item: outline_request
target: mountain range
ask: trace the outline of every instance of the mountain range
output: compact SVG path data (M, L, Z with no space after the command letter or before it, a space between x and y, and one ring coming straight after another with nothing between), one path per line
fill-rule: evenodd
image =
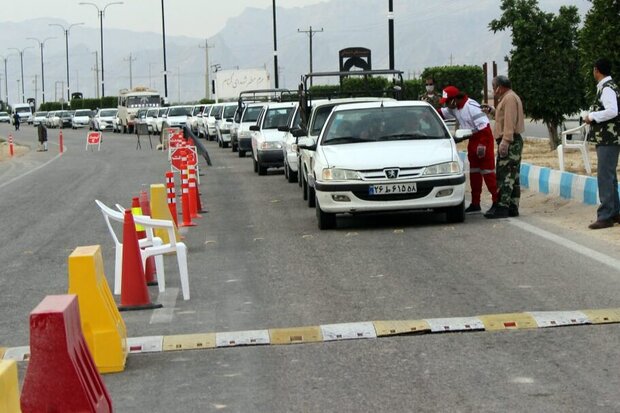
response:
M395 67L404 72L406 78L417 77L425 67L447 65L481 65L485 62L497 62L500 73L505 72L505 59L511 48L510 32L491 33L488 28L489 22L501 15L498 0L456 0L434 1L407 0L394 2L395 50ZM300 31L313 30L313 71L338 70L338 50L348 47L365 47L371 49L373 69L388 68L388 23L386 2L374 0L333 0L308 6L277 9L277 28L279 79L280 87L295 88L302 74L309 72L309 35ZM188 102L205 98L205 40L207 40L210 66L226 69L266 67L273 77L273 25L271 8L263 9L249 7L238 16L229 19L221 31L208 39L173 36L167 36L168 96L172 102ZM63 19L46 18L17 22L1 22L0 27L0 54L7 58L9 102L20 99L17 80L21 80L19 56L8 48L33 47L24 51L24 84L26 97L34 96L34 77L37 77L37 100L41 99L41 64L38 44L26 37L46 38L52 36L58 37L45 43L44 53L46 100L57 100L61 97L66 75L64 37L59 28L49 27L50 23L68 24ZM152 32L106 29L104 33L105 67L105 93L109 96L130 85L130 53L131 57L131 84L154 87L163 94L162 35L155 26ZM95 52L99 53L99 29L80 26L71 29L69 40L70 77L71 91L82 91L85 97L94 97L97 92L95 77ZM576 5L583 16L590 6L588 0L542 0L541 9L556 13L561 5ZM0 84L0 97L5 98L5 79ZM0 64L0 75L4 78L4 71Z

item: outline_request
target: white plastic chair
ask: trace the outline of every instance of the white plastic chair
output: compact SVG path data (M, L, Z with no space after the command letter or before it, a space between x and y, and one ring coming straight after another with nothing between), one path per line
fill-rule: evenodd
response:
M107 206L99 200L94 200L101 210L115 245L115 268L114 291L114 295L121 295L122 271L122 264L123 246L115 232L110 220L122 223L124 222L124 213L119 212ZM139 240L139 246L142 252L143 248L162 244L162 240L158 237L146 238ZM162 257L156 257L155 262L157 274L163 274L164 268Z
M589 125L585 123L577 127L571 129L565 130L561 132L562 143L557 148L560 170L564 172L564 150L571 149L579 150L581 152L584 162L585 168L588 174L591 174L591 166L589 158L587 135L589 131ZM564 124L562 128L566 128Z
M142 260L143 266L149 256L155 256L158 285L160 293L165 291L165 277L163 263L163 258L164 254L175 253L177 257L183 296L184 300L190 300L188 269L187 262L187 246L182 242L176 241L175 228L173 221L169 220L157 220L145 215L134 216L134 222L143 226L147 236L145 239L148 245L141 249ZM154 229L163 229L167 231L170 242L163 245L160 238L154 236ZM125 210L121 205L115 204L118 209L123 211ZM157 263L161 259L161 269Z

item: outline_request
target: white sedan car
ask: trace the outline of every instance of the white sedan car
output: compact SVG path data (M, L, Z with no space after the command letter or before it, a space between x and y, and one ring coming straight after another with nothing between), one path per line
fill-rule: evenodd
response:
M314 187L316 192L316 212L319 229L328 229L336 226L336 214L355 214L369 212L409 210L432 210L445 213L449 222L462 222L464 217L465 176L455 143L446 126L432 107L425 102L413 101L385 101L339 105L334 108L318 138L308 137L300 139L299 147L314 151L313 166ZM470 131L461 130L456 133L456 139L469 135Z

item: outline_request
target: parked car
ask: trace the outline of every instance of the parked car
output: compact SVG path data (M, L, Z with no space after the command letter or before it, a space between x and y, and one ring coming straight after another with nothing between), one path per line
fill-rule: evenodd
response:
M148 125L148 129L152 134L155 130L155 124L159 111L160 108L151 108L146 111L144 122Z
M93 124L93 130L99 131L108 130L113 130L113 123L118 111L116 108L104 108L99 110L92 120Z
M339 105L333 109L324 127L317 138L307 137L299 139L299 148L314 151L313 166L314 187L316 192L316 212L318 227L323 230L336 227L336 214L357 214L369 212L409 210L432 210L445 213L449 222L462 222L465 218L464 208L465 178L462 162L457 152L455 140L432 106L425 102L415 101L382 101ZM457 139L472 135L470 130L460 130L455 133Z
M60 117L60 113L63 111L52 111L48 117L47 120L47 126L50 128L57 128L59 125Z
M33 126L37 126L42 122L44 122L48 112L46 111L38 111L40 112L35 112L33 120Z
M192 109L190 117L188 119L189 126L192 131L194 134L198 134L198 122L199 120L206 105L202 104L198 104L200 105L194 105Z
M215 123L218 146L223 148L227 148L231 140L231 136L230 135L234 117L236 112L238 108L238 104L235 102L231 102L223 104L222 114L218 118L216 115L216 121Z
M174 127L183 128L186 124L188 118L191 114L192 106L170 106L164 117L162 124L163 128L170 127Z
M268 168L283 166L283 151L282 153L283 140L285 132L279 130L279 128L290 126L294 113L298 106L298 102L286 102L284 103L269 103L265 105L256 124L248 128L253 132L252 137L252 152L254 171L261 175L265 175Z
M55 116L54 119L56 123L56 127L61 128L67 127L71 126L72 119L72 115L70 111L58 111Z
M9 114L7 113L9 112L0 112L0 123L11 123L11 119Z
M231 135L231 145L237 149L239 157L245 157L246 152L252 151L252 132L249 128L250 126L255 125L262 110L266 103L262 103L250 103L245 105L238 124L237 128L235 141L233 141L233 137Z
M198 136L207 139L208 137L208 129L206 121L213 105L205 105L205 106L202 112L198 115L197 120Z
M161 133L163 129L163 123L165 119L167 113L169 109L169 107L162 107L158 109L157 119L156 117L154 124L155 129L155 133Z
M216 118L221 116L223 109L223 104L214 104L211 108L208 115L204 121L207 124L205 125L207 132L207 140L215 140L217 135L216 134ZM204 120L204 114L203 117Z
M80 109L75 111L71 121L71 125L72 129L75 129L89 126L94 113L89 109Z

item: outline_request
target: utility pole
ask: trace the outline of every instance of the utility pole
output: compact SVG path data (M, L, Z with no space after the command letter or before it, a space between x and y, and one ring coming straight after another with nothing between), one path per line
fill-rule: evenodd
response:
M127 59L123 59L124 61L128 61L129 63L129 88L130 90L133 89L132 74L132 62L138 60L134 57L132 57L132 53L130 51L129 58Z
M177 80L178 104L180 104L181 100L181 75L180 68L181 67L177 66Z
M393 71L395 67L394 56L394 23L393 4L393 0L389 0L388 20L389 50L389 69Z
M317 33L323 32L323 27L319 30L313 30L312 26L309 26L309 30L302 30L298 29L297 31L300 33L304 33L308 34L309 40L309 72L312 73L313 71L313 42L312 40L314 35ZM312 78L310 78L310 86L312 86Z
M205 46L199 45L199 47L205 50L205 98L210 99L210 94L209 67L209 48L213 48L215 46L210 46L208 45L208 41L209 40L205 39Z
M95 64L94 68L95 76L95 87L96 89L95 94L98 100L100 98L99 87L99 75L98 56L98 52L96 51L94 52L95 56Z
M34 93L35 101L37 100L38 94L38 77L36 73L34 76L33 82L34 84ZM35 109L36 111L36 108Z
M276 89L279 87L278 68L277 35L276 12L276 0L272 0L273 22L273 32L274 54L274 84Z

